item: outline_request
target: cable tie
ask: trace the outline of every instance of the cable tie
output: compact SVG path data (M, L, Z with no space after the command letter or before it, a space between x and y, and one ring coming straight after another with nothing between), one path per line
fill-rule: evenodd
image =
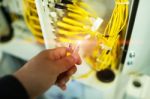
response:
M116 2L117 5L129 5L129 2Z
M102 44L99 45L103 48L102 49L110 50L111 52L112 48L106 45Z

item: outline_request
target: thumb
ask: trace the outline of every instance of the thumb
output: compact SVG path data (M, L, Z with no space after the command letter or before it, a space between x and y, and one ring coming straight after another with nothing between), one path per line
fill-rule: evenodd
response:
M77 60L74 56L70 55L71 56L67 56L61 59L56 61L58 67L59 73L62 73L70 69L70 68L76 64L76 60Z

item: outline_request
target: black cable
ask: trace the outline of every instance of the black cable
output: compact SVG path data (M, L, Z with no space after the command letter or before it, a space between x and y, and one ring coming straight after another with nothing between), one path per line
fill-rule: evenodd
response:
M4 36L0 36L0 42L3 42L1 43L9 41L13 38L14 32L14 31L11 25L12 21L10 16L7 10L6 11L6 7L5 9L2 5L2 7L0 7L1 12L2 10L2 15L3 13L5 20L6 18L6 23L7 23L9 28L9 32L8 35ZM1 3L2 0L0 0Z
M69 0L61 0L61 3L68 4L73 4L73 2Z
M62 9L66 9L67 7L63 5L57 4L55 4L55 8Z
M138 8L138 7L140 0L134 0L133 3L131 14L130 18L127 32L127 37L126 35L125 41L129 41L130 42L131 37L133 29L136 16ZM129 46L129 44L125 44L124 46L123 53L121 61L121 62L123 65L126 59L127 54Z

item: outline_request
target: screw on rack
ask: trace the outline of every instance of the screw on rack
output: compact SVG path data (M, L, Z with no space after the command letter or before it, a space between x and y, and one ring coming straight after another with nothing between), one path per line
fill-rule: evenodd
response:
M128 60L127 65L133 65L133 61L129 61Z
M129 55L130 58L134 58L135 56L135 52L130 52Z

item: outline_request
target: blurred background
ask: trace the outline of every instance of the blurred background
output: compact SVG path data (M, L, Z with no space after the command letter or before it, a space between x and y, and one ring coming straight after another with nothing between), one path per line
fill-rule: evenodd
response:
M39 99L150 99L149 91L150 85L150 52L149 42L150 36L149 30L150 22L150 14L148 13L150 1L148 0L130 0L130 12L129 21L127 26L125 38L123 42L123 46L121 46L122 50L122 55L121 60L119 64L120 67L119 72L115 75L115 79L108 83L100 81L96 76L96 74L91 74L90 79L80 80L74 79L69 82L67 90L65 92L60 90L58 87L54 86L46 92L46 93L39 97ZM33 18L29 15L38 16L37 12L33 10L27 14L25 14L25 9L24 11L25 5L29 10L31 6L36 10L36 5L33 0L17 0L0 0L0 77L4 76L4 75L13 73L26 63L29 60L34 56L41 51L45 49L45 46L42 34L42 31L40 27L40 22L38 18L39 17ZM94 6L94 10L101 13L98 14L104 19L106 23L108 22L113 10L114 4L113 0L94 0L96 1L84 0ZM109 80L114 75L110 73L110 76L104 76ZM30 2L29 4L25 3L28 1ZM109 75L108 73L105 75ZM81 70L84 71L84 69Z

